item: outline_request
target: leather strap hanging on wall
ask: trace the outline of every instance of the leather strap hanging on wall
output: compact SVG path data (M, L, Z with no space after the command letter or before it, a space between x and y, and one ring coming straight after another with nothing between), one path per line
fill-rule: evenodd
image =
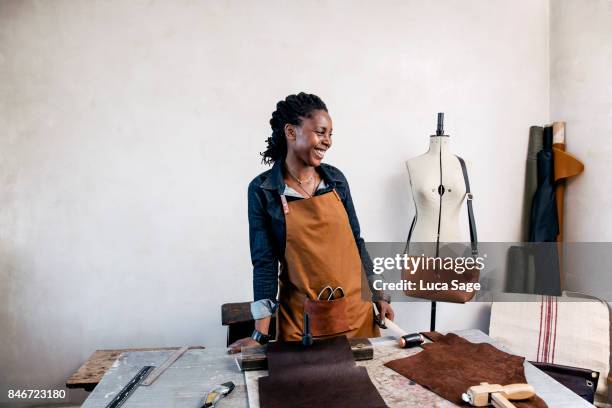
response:
M461 273L451 270L444 269L436 270L430 270L422 269L415 271L403 271L402 280L415 282L416 289L412 290L405 290L404 293L408 296L438 301L458 303L464 303L470 301L475 295L476 291L452 290L419 290L420 282L433 284L444 283L449 284L453 279L462 284L473 284L479 281L480 274L478 269L474 268L472 269L467 269ZM456 156L461 166L466 192L466 197L469 229L470 233L471 256L474 257L478 255L478 245L477 232L472 202L473 198L471 191L467 169L464 161L461 157ZM417 219L417 215L415 215L410 228L406 244L405 252L409 255L409 248L412 235ZM436 257L439 254L439 236L436 245Z
M269 376L259 378L259 395L261 408L359 407L383 408L387 406L370 379L365 367L356 367L348 340L344 335L333 338L315 341L311 346L305 347L299 342L273 342L268 345L267 354Z
M436 342L423 345L424 350L412 356L388 362L385 366L454 403L458 405L465 405L460 396L471 386L486 382L493 384L507 385L517 383L526 383L523 365L525 358L506 353L487 343L472 343L454 334L441 335L435 332L425 334ZM548 405L537 395L523 401L512 401L517 408L544 408Z

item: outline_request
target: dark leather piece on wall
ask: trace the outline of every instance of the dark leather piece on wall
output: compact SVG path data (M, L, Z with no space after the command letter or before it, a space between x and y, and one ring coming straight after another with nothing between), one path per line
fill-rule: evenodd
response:
M454 334L448 334L437 338L435 343L423 344L424 350L412 356L384 364L398 373L458 405L465 405L460 396L470 387L485 382L503 385L526 382L523 364L524 358L506 353L487 343L472 343ZM540 408L547 407L546 403L537 395L523 401L512 401L517 408Z
M554 160L552 146L552 127L544 127L543 148L537 155L537 165L538 187L533 200L531 216L531 229L530 242L556 242L559 229L554 181ZM536 276L535 281L535 293L556 296L561 296L560 266L557 247L551 245L533 246Z
M304 347L298 342L275 342L269 344L267 352L269 376L259 378L259 396L261 408L342 407L359 407L382 408L387 406L371 381L365 367L356 367L349 343L345 336L315 341L312 346Z
M556 238L559 232L559 227L557 215L557 209L554 182L554 162L552 146L552 127L545 127L544 132L543 149L537 155L537 170L538 186L533 199L531 215L531 225L530 242L556 242Z
M531 126L529 133L528 149L526 161L525 188L523 202L522 233L522 241L528 242L530 240L531 222L531 211L533 199L538 186L537 169L537 155L543 146L543 127L535 126Z

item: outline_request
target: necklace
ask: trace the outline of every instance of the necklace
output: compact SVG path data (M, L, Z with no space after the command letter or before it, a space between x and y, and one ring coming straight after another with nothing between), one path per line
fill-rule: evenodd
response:
M293 179L298 183L298 187L305 193L307 197L305 198L309 198L313 197L320 183L314 183L313 189L312 192L307 191L302 185L304 183L310 183L310 182L315 180L315 179L314 175L309 176L307 179L303 180L298 179L290 170L285 164L285 167L287 171L291 177Z
M304 183L309 183L314 180L314 175L310 175L310 176L303 180L301 180L295 176L289 168L288 166L285 166L289 174L300 186Z

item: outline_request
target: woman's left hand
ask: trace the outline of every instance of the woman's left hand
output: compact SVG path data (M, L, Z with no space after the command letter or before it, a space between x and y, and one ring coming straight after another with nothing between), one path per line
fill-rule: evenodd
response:
M382 300L382 301L375 302L377 306L379 312L379 316L381 320L387 319L394 320L394 311L390 304L386 301Z

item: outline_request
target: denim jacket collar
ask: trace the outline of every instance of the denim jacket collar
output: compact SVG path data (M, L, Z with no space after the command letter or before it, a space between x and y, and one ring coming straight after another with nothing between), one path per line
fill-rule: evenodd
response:
M267 178L262 183L259 187L269 190L277 190L281 195L285 187L283 172L284 160L279 160L274 162L273 166L270 171ZM341 182L342 181L341 177L330 169L326 164L322 163L317 169L325 182L329 188L335 188L337 182Z

